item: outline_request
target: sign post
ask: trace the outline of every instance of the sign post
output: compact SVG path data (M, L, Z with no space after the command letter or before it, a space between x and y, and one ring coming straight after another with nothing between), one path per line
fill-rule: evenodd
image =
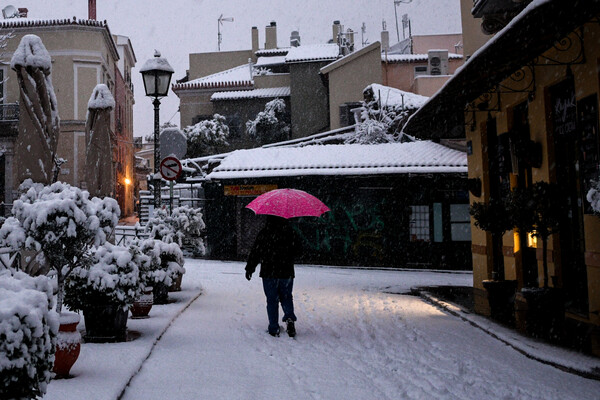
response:
M160 172L162 177L166 180L170 181L170 213L172 212L173 204L173 191L174 181L181 175L182 171L182 167L181 163L177 157L170 156L163 159L160 164Z

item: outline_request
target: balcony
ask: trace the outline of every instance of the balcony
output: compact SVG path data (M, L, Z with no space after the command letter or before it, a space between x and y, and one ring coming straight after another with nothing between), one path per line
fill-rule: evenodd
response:
M19 103L9 103L7 104L0 104L0 137L13 137L17 136L19 132L18 130L20 114Z

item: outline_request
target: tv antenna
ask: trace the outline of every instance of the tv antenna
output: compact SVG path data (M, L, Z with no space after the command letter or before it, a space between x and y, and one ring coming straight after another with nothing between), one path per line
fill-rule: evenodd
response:
M365 47L368 43L368 39L365 39L365 35L367 30L365 22L363 22L361 28L361 36L362 46Z
M223 14L221 14L218 19L218 51L220 51L221 47L222 39L222 35L220 29L220 28L224 21L225 22L233 22L235 18L231 17L224 17Z
M401 4L407 4L412 2L412 0L394 0L395 19L396 21L397 39L399 43L400 42L399 35L398 18L397 13L397 6Z

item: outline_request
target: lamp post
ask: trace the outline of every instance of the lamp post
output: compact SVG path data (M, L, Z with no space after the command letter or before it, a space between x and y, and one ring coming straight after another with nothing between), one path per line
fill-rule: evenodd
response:
M146 96L154 97L153 106L154 104L154 173L153 177L154 191L154 208L157 209L161 207L161 190L159 169L160 161L159 122L159 114L160 98L167 96L172 75L175 72L166 59L161 56L160 52L155 50L154 58L147 60L140 70L143 79Z

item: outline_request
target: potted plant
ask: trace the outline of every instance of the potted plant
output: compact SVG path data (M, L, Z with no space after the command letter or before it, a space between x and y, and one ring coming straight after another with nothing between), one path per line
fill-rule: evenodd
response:
M80 266L89 250L103 244L112 232L117 223L120 212L117 202L111 198L89 198L89 193L80 189L61 182L56 182L48 186L28 180L23 181L19 189L22 194L14 203L12 210L13 216L6 219L0 230L0 246L10 248L16 252L30 251L29 264L37 263L44 264L42 270L49 270L56 282L56 291L57 299L55 308L63 326L60 331L71 329L79 322L79 314L62 311L65 281L75 267ZM79 348L74 342L79 339L76 332L71 331L61 335L56 356L58 365L63 362L59 359L64 354L69 358L76 358ZM23 265L23 270L31 270L30 265Z
M151 258L142 253L139 245L139 241L136 237L129 245L129 249L137 263L139 269L141 294L135 299L130 309L132 318L148 318L149 313L153 305L153 284L152 267Z
M98 248L87 258L89 265L75 267L68 279L66 284L65 303L70 309L83 311L86 328L86 341L95 342L113 342L126 340L126 326L129 307L139 295L141 291L138 262L135 255L129 248L106 243Z
M22 272L6 270L0 270L0 399L28 399L42 397L46 392L47 386L52 377L55 344L58 330L58 315L51 310L53 299L52 289L49 279L44 276L34 278Z
M562 203L560 190L558 185L541 181L524 188L518 188L511 193L512 199L514 218L519 221L523 230L532 234L542 241L543 287L526 287L522 289L517 301L527 304L521 306L525 314L521 328L534 336L556 339L560 339L562 328L562 321L564 317L564 307L561 288L555 287L549 287L547 251L547 245L549 236L559 231L561 216L564 212Z
M173 209L170 215L164 210L156 210L154 218L150 219L146 226L146 230L149 234L149 238L160 240L167 243L177 243L185 254L192 256L201 255L205 255L205 248L202 236L205 226L202 216L201 210L185 206L181 206ZM169 289L171 291L180 291L182 275L178 275L174 280Z
M506 231L510 230L514 227L513 220L510 216L509 208L506 199L491 198L487 203L474 203L470 209L470 213L474 218L476 226L492 235L492 250L493 266L492 279L482 281L483 285L488 293L488 299L492 318L507 323L512 323L514 319L514 298L517 286L517 282L513 280L504 280L504 266L502 246L502 237Z
M144 278L146 285L153 285L154 304L166 304L168 301L168 290L175 279L185 273L183 253L177 243L167 243L160 240L146 239L140 243L140 251L151 259L147 270L143 272Z

